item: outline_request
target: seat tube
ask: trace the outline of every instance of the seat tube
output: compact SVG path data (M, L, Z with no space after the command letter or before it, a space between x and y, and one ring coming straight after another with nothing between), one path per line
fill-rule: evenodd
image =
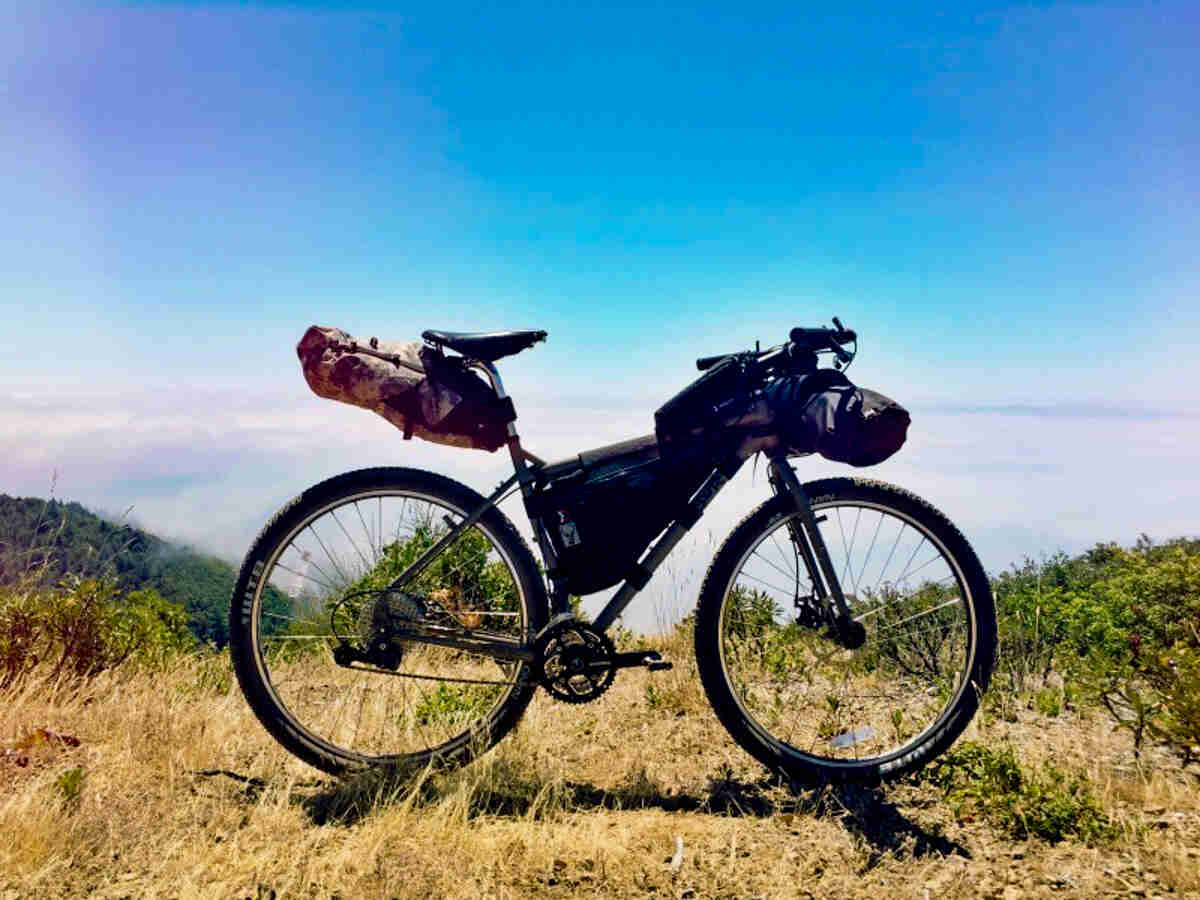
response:
M520 440L514 419L506 424L507 438L506 442L516 472L523 491L529 479L526 456L520 444ZM503 399L508 397L498 370L492 362L481 360L472 360L468 365L479 369L486 374L498 398Z

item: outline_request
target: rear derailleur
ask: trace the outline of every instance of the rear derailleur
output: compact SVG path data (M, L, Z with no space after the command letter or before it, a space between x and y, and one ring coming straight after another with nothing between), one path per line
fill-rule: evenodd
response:
M397 591L366 592L368 599L357 616L352 618L345 614L346 602L364 595L352 595L337 605L331 613L331 627L339 642L333 650L334 662L341 666L348 667L357 662L366 663L393 672L399 668L403 657L404 649L401 639L405 633L427 618L428 608L423 599L413 594ZM353 633L344 634L347 629Z

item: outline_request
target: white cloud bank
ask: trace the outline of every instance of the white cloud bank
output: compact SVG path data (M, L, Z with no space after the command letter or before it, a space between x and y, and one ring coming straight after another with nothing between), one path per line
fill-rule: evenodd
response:
M271 513L288 498L318 480L348 469L376 465L405 465L442 471L485 493L511 472L506 454L453 450L415 440L406 442L382 419L351 407L320 400L298 389L251 396L173 386L121 391L0 392L0 492L21 496L46 496L57 472L56 496L114 515L132 506L132 522L237 561ZM966 533L990 571L1056 550L1078 551L1101 539L1130 543L1143 531L1156 538L1200 534L1200 480L1195 473L1200 417L1090 408L1048 407L949 408L914 405L909 444L892 460L863 474L900 484L939 507ZM639 628L672 619L693 606L707 562L736 522L769 494L764 470L750 462L666 564L627 616ZM650 431L654 403L544 397L521 404L522 432L530 449L550 459ZM796 460L802 479L856 473L814 457ZM509 500L505 511L529 534L520 501Z

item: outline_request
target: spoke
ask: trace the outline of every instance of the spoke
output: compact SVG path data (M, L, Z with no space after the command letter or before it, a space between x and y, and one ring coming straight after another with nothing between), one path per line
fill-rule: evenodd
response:
M261 640L268 641L281 641L304 640L318 640L333 639L334 635L327 633L323 634L305 634L295 635L295 634L266 636Z
M359 502L355 500L353 505L357 516L364 533L367 538L368 544L372 551L372 558L377 565L379 559L379 551L371 535L359 506Z
M856 621L860 621L865 618L875 614L882 610L908 599L910 599L906 596L899 596L890 602L881 604L869 610L862 613L856 617ZM952 573L937 581L927 582L932 586L937 586L956 578L957 577Z
M912 615L903 619L898 622L889 624L886 628L881 629L877 632L877 636L881 636L885 634L889 634L901 625L914 620L931 614L936 611L961 602L961 598L956 597L922 612Z
M898 532L892 548L880 572L880 576L872 590L877 591L879 586L883 581L883 577L891 561L896 550L899 545L900 539L907 528L907 523L902 521L900 530Z
M307 527L307 529L314 537L333 566L342 578L344 586L348 586L352 583L352 579L348 578L313 527L311 521Z
M892 643L904 638L911 638L940 631L946 631L950 633L965 633L965 623L957 622L953 624L936 625L925 628L911 629L894 634L886 632L881 632L865 643L863 647Z
M898 585L904 583L908 576L909 572L909 568L919 551L926 544L926 539L923 534L921 541L914 550L906 564L906 565L900 577L895 583Z
M330 514L339 528L345 536L348 542L355 551L362 561L365 567L364 574L368 573L372 569L372 565L363 554L340 521L336 514L336 510L330 510Z
M857 586L861 581L865 574L867 566L883 522L883 513L879 512L879 521L876 528L864 562L858 576L855 580L856 592L856 596L858 593Z
M848 573L852 575L853 573L851 564L853 551L856 540L857 531L861 517L862 507L857 507L856 516L848 548L847 547L844 531L840 514L841 507L834 507L838 517L839 527L842 537L843 547L846 552L846 558L840 578L844 585ZM855 592L857 595L857 582L853 583Z
M786 566L788 557L787 555L780 546L776 538L777 529L770 532L768 536L774 545L779 555L781 562Z
M743 570L740 574L740 577L748 578L773 589L786 597L790 595L790 592L748 573Z
M935 555L929 560L923 563L913 570L906 572L904 577L907 578L912 576L934 562L943 558L940 552L935 551ZM954 577L952 574L950 577Z
M757 548L751 554L757 556L774 569L786 578L793 578L792 574L786 571L760 554L759 554Z
M337 589L331 584L291 568L288 566L277 561L274 567L283 569L299 577L308 579L333 593L337 593ZM307 551L298 551L303 559L318 570L324 575L326 574L319 566L310 559L306 559ZM294 550L297 545L293 545Z
M265 611L260 612L260 616L271 618L294 622L298 622L314 624L320 624L319 620L310 618L302 618Z

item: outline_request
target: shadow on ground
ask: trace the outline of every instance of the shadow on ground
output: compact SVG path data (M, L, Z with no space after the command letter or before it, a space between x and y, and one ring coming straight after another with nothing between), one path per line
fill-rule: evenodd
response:
M353 825L377 810L395 805L432 806L456 792L469 791L469 816L521 816L597 810L659 810L724 816L765 818L777 815L799 815L836 820L868 847L867 870L875 866L887 855L918 858L931 854L971 857L967 847L911 819L878 788L833 785L818 789L791 787L774 779L747 782L724 776L710 778L704 789L689 793L663 792L643 774L625 784L607 790L585 782L541 782L501 765L492 767L486 776L472 782L470 772L441 776L428 773L365 773L334 782L312 782L292 786L291 797L316 825ZM268 784L233 773L213 772L240 781L248 800L255 798Z

